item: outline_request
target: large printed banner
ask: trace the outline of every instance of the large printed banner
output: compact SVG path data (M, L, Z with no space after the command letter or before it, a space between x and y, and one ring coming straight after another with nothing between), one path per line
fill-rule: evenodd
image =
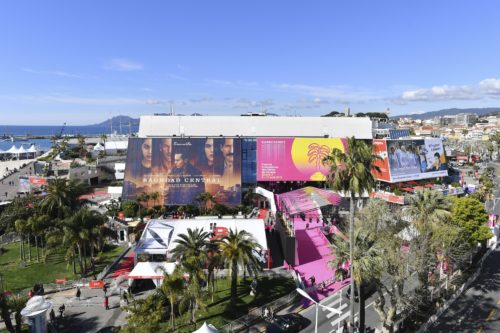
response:
M375 178L383 181L390 182L391 178L389 167L388 155L387 150L386 140L380 139L373 139L373 153L381 158L380 160L376 160L374 164L376 166L379 168L378 172L374 170L372 172Z
M323 159L329 155L335 147L345 152L346 148L346 140L337 138L257 138L257 181L325 181L329 171L329 167L323 164Z
M131 138L129 141L123 190L123 199L128 200L133 200L143 192L149 194L156 193L158 197L149 199L148 205L179 205L196 204L200 193L207 192L214 196L216 202L232 206L241 203L241 140L231 138L197 138L193 139L183 138Z
M404 140L374 140L373 149L374 153L383 158L383 161L378 161L377 164L381 169L381 174L374 173L375 177L380 180L394 182L406 181L447 176L448 174L447 170L446 157L441 139L430 138L428 139ZM389 173L386 171L389 165Z

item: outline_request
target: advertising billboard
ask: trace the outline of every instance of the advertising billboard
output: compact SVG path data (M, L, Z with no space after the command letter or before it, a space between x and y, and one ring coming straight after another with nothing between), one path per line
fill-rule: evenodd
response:
M224 138L132 138L129 141L123 190L123 199L128 200L133 200L141 193L156 193L158 198L149 200L148 205L178 205L197 204L196 200L200 193L207 192L214 196L217 203L233 206L241 203L241 139Z
M446 160L442 140L437 138L427 138L425 139L391 140L386 140L386 149L384 153L384 145L380 142L385 140L374 140L373 149L374 153L382 157L383 161L377 162L381 170L380 174L373 173L377 179L385 181L388 179L386 169L388 163L389 169L390 182L397 182L439 177L443 177L448 175Z
M257 138L257 181L325 181L329 171L329 167L323 164L323 159L331 153L335 147L345 152L347 143L344 139L334 138Z
M382 159L378 160L375 160L374 165L378 167L379 171L372 170L372 172L376 179L389 182L391 181L387 149L386 140L380 139L374 139L372 147L373 147L373 154L377 155Z

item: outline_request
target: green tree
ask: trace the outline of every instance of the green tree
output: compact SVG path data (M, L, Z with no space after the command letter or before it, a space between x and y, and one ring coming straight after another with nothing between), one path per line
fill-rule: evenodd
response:
M373 279L379 280L382 269L382 252L376 245L375 239L372 233L360 227L357 227L354 234L354 251L351 258L350 245L351 241L336 235L332 246L335 259L329 262L330 266L337 270L343 263L350 262L352 267L352 277L358 289L359 307L360 332L364 332L365 326L365 301L363 285ZM351 286L351 298L350 303L354 304L354 298L355 292Z
M409 206L407 206L405 212L410 218L418 234L416 238L416 245L418 249L415 260L416 269L420 285L420 289L423 293L425 302L429 285L428 278L434 264L436 256L433 252L431 243L433 235L433 231L439 228L442 224L447 222L451 216L450 210L451 206L450 200L441 193L433 190L426 189L424 190L417 190L413 196L409 197Z
M7 299L7 304L9 308L11 313L14 313L15 323L16 323L15 328L15 332L17 333L21 333L22 326L23 320L21 315L21 311L25 306L27 302L27 297L21 296L13 296Z
M133 201L125 201L122 205L122 207L125 217L136 217L139 209L139 205L137 202Z
M57 178L50 181L46 189L47 194L44 197L41 202L42 208L48 213L60 219L70 215L79 208L89 203L85 200L80 199L81 196L92 192L92 189L87 185L76 180L70 180L61 178Z
M158 302L158 295L152 294L146 298L137 300L131 305L124 308L131 314L127 318L127 324L119 331L126 333L141 333L162 332L162 328L161 323L163 315L163 309L162 302Z
M229 264L231 280L231 291L230 308L234 311L236 310L237 300L237 289L238 265L244 269L249 264L255 267L258 267L258 262L252 252L254 250L262 249L251 234L245 231L230 230L228 235L223 238L219 244L221 255L227 262Z
M463 197L461 198L454 198L451 213L451 219L452 223L460 227L466 234L465 238L472 246L480 242L484 247L488 239L492 237L491 232L487 224L488 216L483 204L478 200L472 197Z
M187 308L190 313L190 323L196 328L196 312L200 307L204 309L203 297L204 295L201 288L202 284L206 277L202 268L208 257L207 250L209 243L209 233L197 228L193 230L188 227L187 234L180 234L175 242L176 244L175 248L171 251L173 258L179 261L183 270L189 274L188 284L180 304L181 308Z
M28 233L28 228L27 221L22 219L18 219L15 223L15 227L17 232L20 236L21 237L20 252L20 259L22 262L26 261L25 251L24 246L25 237Z
M363 141L350 137L347 142L347 152L345 153L338 148L334 148L331 154L324 159L324 163L330 166L330 172L328 178L329 185L332 189L349 195L350 199L349 240L354 239L354 225L355 203L358 197L363 195L367 192L371 192L375 185L375 179L371 171L381 171L374 163L381 158L372 153L372 148ZM352 327L354 324L354 302L350 302L350 320ZM353 260L354 246L352 241L350 243L350 251L351 255L350 262ZM354 279L351 279L351 290L354 290ZM351 266L351 276L353 276L352 265Z
M4 294L3 290L0 290L0 316L2 319L8 332L11 333L16 333L15 328L12 323L11 316L11 308L10 310L8 299L6 295Z
M136 197L136 201L138 205L138 209L139 215L142 221L143 215L142 213L141 215L141 209L143 205L144 202L147 207L147 204L150 199L150 195L148 193L144 192L143 192Z
M178 270L175 270L172 274L168 274L168 273L164 271L163 283L158 290L158 294L169 302L170 306L170 320L172 328L175 332L176 327L175 324L175 306L178 300L184 291L184 280Z
M217 203L213 195L208 192L203 192L198 194L197 198L195 199L197 203L198 202L201 214L205 216L208 210L209 206L209 205Z

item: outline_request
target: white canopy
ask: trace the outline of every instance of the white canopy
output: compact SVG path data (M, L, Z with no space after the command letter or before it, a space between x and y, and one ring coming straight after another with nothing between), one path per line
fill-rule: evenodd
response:
M19 148L17 153L20 154L26 153L28 152L21 144L20 148Z
M139 262L134 268L128 275L127 277L129 280L138 279L152 279L157 287L162 283L163 277L165 273L170 274L174 272L176 265L175 263L157 262Z
M94 146L93 150L96 151L103 151L106 149L99 143L98 143Z
M192 333L219 333L219 331L211 324L207 324L205 321L204 324L197 330Z
M105 149L108 150L127 150L128 146L128 141L106 141L105 144Z
M5 152L7 153L14 154L18 154L19 152L19 150L14 144L10 149Z
M36 145L32 144L27 151L27 152L31 153L35 153L38 152L38 151L35 146Z

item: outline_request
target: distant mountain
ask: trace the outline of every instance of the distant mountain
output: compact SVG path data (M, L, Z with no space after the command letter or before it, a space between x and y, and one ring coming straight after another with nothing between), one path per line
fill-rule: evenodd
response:
M402 115L391 117L392 118L404 118L421 119L423 120L441 116L450 115L454 115L462 113L474 113L480 116L500 112L500 107L495 108L494 106L490 108L467 108L461 109L457 108L445 109L436 111L432 111L423 113L415 114Z
M111 118L100 123L91 125L86 125L88 126L109 127L114 126L112 127L117 128L121 125L122 126L128 126L129 124L134 127L140 126L139 125L139 123L140 119L122 115L120 115Z

